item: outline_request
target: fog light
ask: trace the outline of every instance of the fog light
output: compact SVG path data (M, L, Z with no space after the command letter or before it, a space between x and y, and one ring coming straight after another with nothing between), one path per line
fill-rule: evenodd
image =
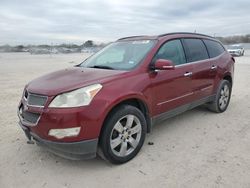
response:
M56 139L61 139L66 137L70 137L77 136L79 134L81 127L74 127L74 128L58 129L50 129L48 135L51 136L58 138Z

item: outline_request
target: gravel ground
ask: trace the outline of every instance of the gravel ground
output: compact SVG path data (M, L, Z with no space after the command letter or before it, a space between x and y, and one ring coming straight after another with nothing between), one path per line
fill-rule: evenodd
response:
M85 161L72 161L60 158L35 145L26 145L26 139L22 131L18 126L18 119L16 114L17 106L21 96L24 85L32 79L49 72L71 66L76 62L79 63L87 56L83 54L51 55L32 55L21 53L0 54L0 162L0 188L30 187L34 188L45 187L134 187L204 187L250 187L250 86L250 51L247 51L246 56L237 58L233 92L230 106L224 114L216 114L208 111L202 107L189 111L156 125L151 134L147 136L144 146L136 158L124 165L112 165L98 158ZM155 145L147 145L151 141Z

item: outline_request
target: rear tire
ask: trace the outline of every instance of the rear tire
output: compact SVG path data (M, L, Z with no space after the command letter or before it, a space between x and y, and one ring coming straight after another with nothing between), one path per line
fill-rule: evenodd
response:
M217 113L221 113L225 111L226 111L227 108L229 104L231 96L232 84L227 80L222 80L220 83L219 87L218 87L215 99L212 103L208 104L208 109L212 111Z
M114 110L109 116L105 122L104 127L101 134L100 141L100 147L105 158L112 163L117 164L121 164L126 162L134 158L140 150L144 142L146 133L146 121L144 116L142 112L137 108L133 106L127 105L122 105Z

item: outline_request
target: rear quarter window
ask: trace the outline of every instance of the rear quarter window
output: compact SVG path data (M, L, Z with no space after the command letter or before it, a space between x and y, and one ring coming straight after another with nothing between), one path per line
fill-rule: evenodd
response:
M189 62L193 62L202 60L209 59L209 58L206 47L201 39L183 39L185 52L186 52L187 60Z
M218 56L222 54L222 52L223 54L225 50L223 46L219 43L215 41L209 40L203 40L207 48L210 58L213 58Z

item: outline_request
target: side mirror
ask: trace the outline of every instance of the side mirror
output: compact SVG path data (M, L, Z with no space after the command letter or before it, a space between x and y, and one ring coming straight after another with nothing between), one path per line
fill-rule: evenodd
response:
M171 60L159 59L157 60L156 61L154 66L154 70L174 70L175 68L175 66Z

